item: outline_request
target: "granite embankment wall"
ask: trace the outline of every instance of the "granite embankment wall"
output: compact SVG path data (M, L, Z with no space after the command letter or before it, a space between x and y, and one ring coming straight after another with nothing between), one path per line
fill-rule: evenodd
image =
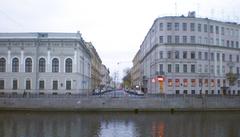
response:
M198 96L194 97L190 96L175 96L171 97L118 97L120 98L112 97L72 97L50 98L41 97L37 98L0 98L0 110L24 110L45 111L168 111L172 110L177 111L200 111L223 110L240 110L240 96Z

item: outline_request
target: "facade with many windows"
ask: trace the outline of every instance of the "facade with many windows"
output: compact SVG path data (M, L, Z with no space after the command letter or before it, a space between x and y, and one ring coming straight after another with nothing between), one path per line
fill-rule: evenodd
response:
M151 93L183 94L240 94L240 81L239 77L240 65L240 48L239 44L240 40L240 25L236 23L224 22L213 20L206 18L197 18L193 15L188 16L170 16L157 18L150 29L140 47L141 81L142 86L146 92ZM237 78L233 85L229 84L229 80L225 74L232 72Z
M90 53L85 44L82 38L80 33L0 33L0 92L13 92L17 93L30 92L53 93L82 93L86 92L90 90L91 82L90 78L91 76L91 70L89 66L91 66L91 58Z

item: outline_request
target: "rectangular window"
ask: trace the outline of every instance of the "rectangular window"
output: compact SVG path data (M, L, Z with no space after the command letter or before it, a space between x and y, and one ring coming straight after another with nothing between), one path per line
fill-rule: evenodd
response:
M175 31L179 31L179 23L175 23Z
M159 58L162 59L163 59L163 51L160 51L159 54Z
M229 61L232 62L232 55L230 53L229 57Z
M172 23L167 23L167 29L168 31L172 30Z
M4 88L4 80L0 80L0 90L3 90Z
M188 94L188 90L184 90L183 92L184 94Z
M13 82L12 89L15 90L18 88L18 81L17 80L13 80Z
M195 90L191 90L191 94L195 94Z
M160 36L159 39L159 43L163 43L163 36Z
M198 59L201 60L202 58L202 52L198 52Z
M196 85L196 80L195 79L191 79L191 87L195 87Z
M159 25L160 31L163 31L163 23L160 23Z
M203 84L202 79L199 79L199 87L202 87Z
M180 43L179 36L175 36L175 43Z
M208 79L205 79L204 83L205 87L208 87Z
M180 91L178 90L176 90L176 94L180 94Z
M205 52L204 55L204 59L207 60L208 60L208 52Z
M159 71L161 75L164 71L163 68L163 64L159 64Z
M26 90L30 90L31 88L31 81L30 80L26 80Z
M220 53L217 53L217 61L220 61Z
M170 59L172 58L172 53L173 52L169 51L167 53L167 58Z
M225 54L223 52L222 57L222 61L225 61Z
M187 64L183 64L183 72L186 73L187 73Z
M221 46L225 46L225 40L222 39L221 42Z
M172 79L168 79L168 87L172 87L173 86L173 82Z
M187 36L183 36L182 44L183 43L187 43Z
M219 26L217 26L215 27L216 33L217 34L219 34Z
M196 37L194 36L189 37L191 38L191 43L195 44L196 42Z
M66 81L66 90L71 90L71 81Z
M209 54L211 55L211 61L214 61L214 53Z
M179 65L180 64L175 64L175 72L178 73L180 72Z
M175 51L175 58L178 59L179 59L179 51Z
M224 27L221 27L221 35L224 35Z
M183 79L183 81L184 87L188 87L188 79Z
M204 32L208 32L208 29L207 24L204 24Z
M210 68L211 75L212 74L214 73L214 65L211 65Z
M213 25L210 25L210 33L213 33Z
M191 73L195 73L195 64L191 64Z
M191 31L195 31L195 23L190 23L190 29Z
M172 65L170 64L168 64L168 73L171 73L172 71Z
M231 41L231 47L234 48L234 41Z
M208 73L208 65L205 65L204 72L207 73Z
M167 43L172 43L172 36L168 35L167 38Z
M200 63L198 66L198 72L201 73L202 73L202 65Z
M201 24L198 24L198 32L201 32Z
M236 61L239 62L239 55L236 56Z
M215 87L215 80L212 79L211 82L211 87Z
M59 81L55 80L53 82L53 90L58 90L58 82Z
M217 86L220 87L221 86L220 79L217 79Z
M182 26L183 31L187 31L187 23L183 23Z
M230 47L230 42L231 41L227 40L227 47Z
M193 50L191 53L191 59L195 59L195 52Z
M217 65L217 74L220 75L220 65Z
M41 80L39 82L39 89L42 90L44 89L45 85L44 86L44 82L45 81Z
M238 82L238 87L240 87L240 80L238 80L238 81L237 84Z
M187 59L187 51L183 51L183 59Z
M180 86L180 80L179 79L175 79L175 86L178 87Z
M236 41L236 48L239 48L239 43L240 42Z

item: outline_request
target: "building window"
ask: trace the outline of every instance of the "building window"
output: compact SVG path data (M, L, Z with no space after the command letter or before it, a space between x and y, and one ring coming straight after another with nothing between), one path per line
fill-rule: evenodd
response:
M196 43L196 39L195 36L191 36L190 39L191 37L191 43L195 44Z
M191 94L195 94L195 90L191 90Z
M31 58L27 58L25 61L25 72L32 72L32 59Z
M30 80L26 80L26 90L30 90L31 88L31 81Z
M234 48L234 41L231 41L231 47Z
M190 23L190 29L191 31L195 31L195 23Z
M179 51L175 51L175 59L179 59Z
M56 58L55 57L52 61L52 72L59 72L59 60Z
M204 54L204 59L207 60L208 60L208 53L206 51Z
M210 33L213 33L213 25L210 25Z
M66 90L71 90L71 81L66 81Z
M214 90L213 91L212 89L211 94L214 94Z
M198 24L198 32L201 32L201 24Z
M183 31L187 31L187 23L183 23L182 26Z
M191 59L195 59L195 52L193 50L191 53Z
M204 32L208 32L208 29L207 24L204 24Z
M172 79L168 79L168 87L172 87L173 86L173 82Z
M175 23L175 31L179 31L179 23Z
M208 73L208 65L205 65L204 70L205 73Z
M225 46L225 40L222 39L221 41L221 45L224 46Z
M224 35L224 27L221 27L221 35Z
M0 72L6 72L6 62L5 58L0 58Z
M160 36L159 39L159 43L163 43L163 36Z
M180 94L180 91L178 90L176 90L176 94Z
M225 74L225 66L222 66L222 73Z
M44 58L40 58L39 61L39 72L46 72L46 62Z
M200 63L198 66L198 72L201 73L202 73L202 65Z
M209 54L211 55L211 61L214 61L214 53Z
M213 78L211 81L211 87L215 87L215 80Z
M183 64L183 72L186 73L187 73L187 64Z
M172 23L167 23L167 29L168 31L172 30Z
M183 91L184 94L188 94L188 91L186 90Z
M65 72L68 73L72 73L72 59L68 58L67 60L66 58L65 65Z
M179 38L179 36L175 36L175 43L180 43Z
M170 59L171 59L172 55L172 53L173 52L169 51L167 53L167 58Z
M240 81L239 79L237 83L239 84L237 84L239 88L240 86Z
M187 59L187 51L183 51L183 59Z
M236 48L239 48L239 43L240 42L236 41Z
M191 64L191 73L195 73L195 64Z
M4 80L0 80L0 90L3 90L4 88Z
M217 61L220 61L220 53L217 53Z
M201 60L202 58L202 52L198 52L198 59Z
M13 58L12 61L12 72L19 72L19 59L17 58Z
M204 83L205 87L208 87L208 79L205 79Z
M238 67L236 67L236 72L239 76L240 72L240 68Z
M164 72L163 68L163 64L159 64L159 70L160 74Z
M232 55L230 53L229 57L229 61L232 62Z
M187 36L183 36L183 41L182 39L183 43L187 43Z
M207 95L208 94L208 90L205 90L205 94Z
M163 23L160 23L159 25L160 31L163 31Z
M58 82L59 81L55 80L53 82L53 90L58 90Z
M225 61L225 54L223 52L222 57L222 61Z
M231 41L227 40L227 47L230 47L230 42Z
M202 87L203 85L202 79L199 79L199 87Z
M212 75L214 72L214 65L210 65L210 71Z
M45 88L44 81L45 80L40 80L39 83L39 89L42 90Z
M167 43L172 43L172 36L168 35L167 38Z
M217 65L217 74L220 75L220 65Z
M171 73L172 71L172 65L170 64L168 64L168 73Z
M180 80L179 79L175 79L175 86L178 87L180 86Z
M175 72L178 73L180 72L179 65L180 64L175 64Z
M163 59L163 51L160 51L159 54L159 58L162 59Z
M217 86L220 87L221 86L220 79L217 79Z
M196 80L195 79L191 79L191 86L194 87L196 86Z
M219 34L219 26L217 26L215 27L216 33L217 34Z
M188 80L187 79L183 79L184 87L188 87Z
M12 82L13 86L12 84L12 89L15 90L18 88L18 81L17 80L13 80L13 84Z

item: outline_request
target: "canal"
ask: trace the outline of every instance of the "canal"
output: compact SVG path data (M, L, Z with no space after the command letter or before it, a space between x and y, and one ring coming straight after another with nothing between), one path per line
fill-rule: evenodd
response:
M240 137L240 112L177 112L172 114L168 112L141 112L137 113L125 112L77 112L38 112L16 111L0 111L0 137Z

